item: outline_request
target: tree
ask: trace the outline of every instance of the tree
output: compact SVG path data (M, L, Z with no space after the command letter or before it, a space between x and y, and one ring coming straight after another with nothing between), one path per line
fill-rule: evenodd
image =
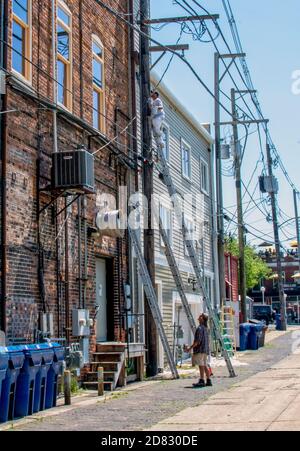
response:
M261 279L268 278L272 273L271 269L267 265L263 259L258 255L254 247L250 245L245 245L245 259L246 273L247 289L250 290L259 284ZM226 251L234 256L239 257L239 248L237 239L233 238L226 238L226 242L225 247Z

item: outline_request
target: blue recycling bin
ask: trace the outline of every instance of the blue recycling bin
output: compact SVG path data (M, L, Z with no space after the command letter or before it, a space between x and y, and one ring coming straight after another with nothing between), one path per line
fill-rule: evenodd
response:
M245 351L248 349L249 337L251 329L251 324L247 323L245 323L240 325L240 351Z
M2 383L4 379L5 379L8 367L8 363L9 359L7 350L3 347L0 347L0 407L1 405L1 401Z
M15 418L23 417L34 414L33 413L35 390L36 379L37 375L40 370L42 361L42 355L41 350L37 348L37 345L28 345L23 347L23 351L25 359L23 367L18 378L18 381L16 393L15 414Z
M58 376L61 371L65 357L65 353L64 348L60 345L56 343L52 343L51 346L54 352L54 356L52 364L49 369L47 377L46 389L46 393L45 408L49 409L56 406L57 401L58 389Z
M0 403L0 423L4 423L9 420L13 420L15 416L15 410L16 392L18 385L18 377L21 369L25 360L25 356L23 352L23 348L20 346L11 346L6 348L5 348L8 354L8 366L5 379L2 382L2 387Z
M258 350L259 348L259 344L263 333L264 325L263 323L258 323L260 324L252 324L250 325L251 327L249 338L249 349L252 350Z
M276 318L275 316L276 322L276 329L277 331L281 331L282 329L282 327L281 314L276 314Z
M51 344L47 343L43 343L36 346L41 351L42 355L42 361L40 369L37 374L35 384L35 389L33 411L35 413L45 410L46 396L46 390L48 373L53 363L54 355L54 350Z

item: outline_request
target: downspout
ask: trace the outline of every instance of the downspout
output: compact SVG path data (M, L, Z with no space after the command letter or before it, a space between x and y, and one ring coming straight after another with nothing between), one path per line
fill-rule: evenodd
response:
M52 55L53 77L53 104L57 105L57 76L56 45L56 0L52 0ZM61 297L61 268L59 251L60 251L58 238L56 241L56 284L57 306L57 322L58 336L61 337L61 319L60 315L62 314ZM53 152L56 153L58 152L58 144L57 121L57 112L55 108L53 111ZM59 228L58 225L58 219L56 215L58 210L58 202L55 202L55 222L56 236ZM68 284L66 284L65 288L65 292L66 306L68 296L67 292L69 289ZM68 321L66 317L65 326L67 329L67 323ZM66 222L66 231L67 229L67 220ZM66 234L67 237L67 231ZM67 263L66 266L67 269Z
M136 84L136 69L135 46L135 32L130 26L129 29L129 88L129 96L131 101L130 106L130 117L137 117L137 107ZM132 307L132 313L138 315L140 314L139 302L137 293L138 289L137 284L139 283L137 275L134 254L132 251L132 246L129 234L127 234L128 254L130 271L129 278L131 287ZM128 192L128 200L133 192L139 192L138 158L137 125L137 119L132 124L131 134L134 136L131 139L131 147L134 153L132 156L134 158L136 165L136 170L134 176L129 171L129 180L130 180ZM130 23L134 25L134 0L129 0L128 5L128 10ZM136 324L139 324L135 327L134 336L134 342L140 341L139 332L140 317L136 315ZM130 212L128 209L128 217Z
M70 331L71 333L70 324L70 298L69 275L69 239L68 216L69 216L67 207L68 203L68 196L65 199L65 324L66 342L68 346L70 343Z
M82 207L81 202L82 200L80 196L77 202L78 210L78 281L79 301L78 307L79 309L83 308L82 299L82 244L81 233L82 223L81 219L82 213Z
M57 102L57 74L56 51L56 0L52 0L52 53L53 75L53 102L56 106ZM53 111L53 152L58 152L57 133L57 112L55 108Z
M6 234L7 226L7 151L8 131L7 114L1 114L1 129L0 142L2 166L1 173L1 237L2 259L1 291L1 330L5 333L7 329L6 318L7 286L7 232ZM8 60L7 47L4 43L8 41L8 1L6 0L1 1L1 30L2 28L1 37L2 41L1 50L1 67L6 71L8 67ZM1 96L1 112L7 111L8 102L7 87L5 87L5 91Z

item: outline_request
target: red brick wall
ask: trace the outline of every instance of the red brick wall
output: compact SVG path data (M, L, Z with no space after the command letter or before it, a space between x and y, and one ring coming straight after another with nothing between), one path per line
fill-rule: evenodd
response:
M37 185L44 187L49 184L51 163L50 157L53 147L53 119L51 111L39 109L39 103L9 86L8 95L8 108L21 110L18 114L9 114L8 119L8 161L7 194L8 210L7 214L8 230L8 286L7 313L8 335L16 337L31 337L37 325L38 312L43 310L38 273L38 256ZM124 114L117 117L119 126L124 129L129 115L128 33L126 28L93 0L83 0L82 5L82 21L79 16L80 0L65 0L73 15L73 114L92 125L92 34L97 34L102 41L105 49L106 113L106 131L108 140L115 136L115 108L120 108ZM59 216L57 226L54 217L54 208L48 208L40 217L40 236L44 257L45 302L47 311L54 313L55 335L65 335L65 289L64 214ZM95 257L100 256L112 258L114 270L111 279L114 286L114 339L125 338L120 313L123 303L123 281L127 281L127 240L104 239L103 243L88 239L88 279L86 285L86 303L93 316L95 305ZM36 95L53 101L53 88L52 84L53 68L51 50L52 41L51 30L51 0L33 1L32 34L33 51L32 90ZM107 148L98 153L95 167L97 192L115 194L119 184L126 184L126 169L110 158L111 150ZM70 209L69 227L70 311L78 306L78 221L77 202ZM81 145L88 145L88 132L58 114L58 150L74 149ZM89 226L94 226L96 212L96 195L88 195L86 220ZM60 305L57 298L57 285L56 234L62 228L62 232L58 240ZM108 2L119 11L127 12L127 0L112 1ZM49 193L40 193L40 207L46 205L50 200ZM125 152L128 141L126 135L119 138L120 150ZM101 147L101 141L92 139L92 151ZM80 52L80 31L83 36L83 53ZM37 164L39 160L41 176L37 182ZM57 202L57 210L63 208L63 199ZM83 81L80 80L80 65L83 65ZM62 326L58 330L59 320Z
M239 267L238 258L226 253L225 256L225 271L226 285L228 296L226 297L230 297L233 301L238 302L239 298Z

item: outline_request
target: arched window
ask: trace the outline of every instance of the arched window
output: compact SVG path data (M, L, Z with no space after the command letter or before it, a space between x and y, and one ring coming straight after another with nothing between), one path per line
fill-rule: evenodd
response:
M57 102L70 110L72 109L72 15L65 3L59 0L57 7Z
M100 40L97 36L93 35L92 40L92 54L93 62L92 60L93 72L93 127L105 134L105 91L104 68L104 49L102 44Z
M13 15L12 20L12 70L28 81L31 81L31 39L32 7L31 0L13 0L12 5L12 11Z

